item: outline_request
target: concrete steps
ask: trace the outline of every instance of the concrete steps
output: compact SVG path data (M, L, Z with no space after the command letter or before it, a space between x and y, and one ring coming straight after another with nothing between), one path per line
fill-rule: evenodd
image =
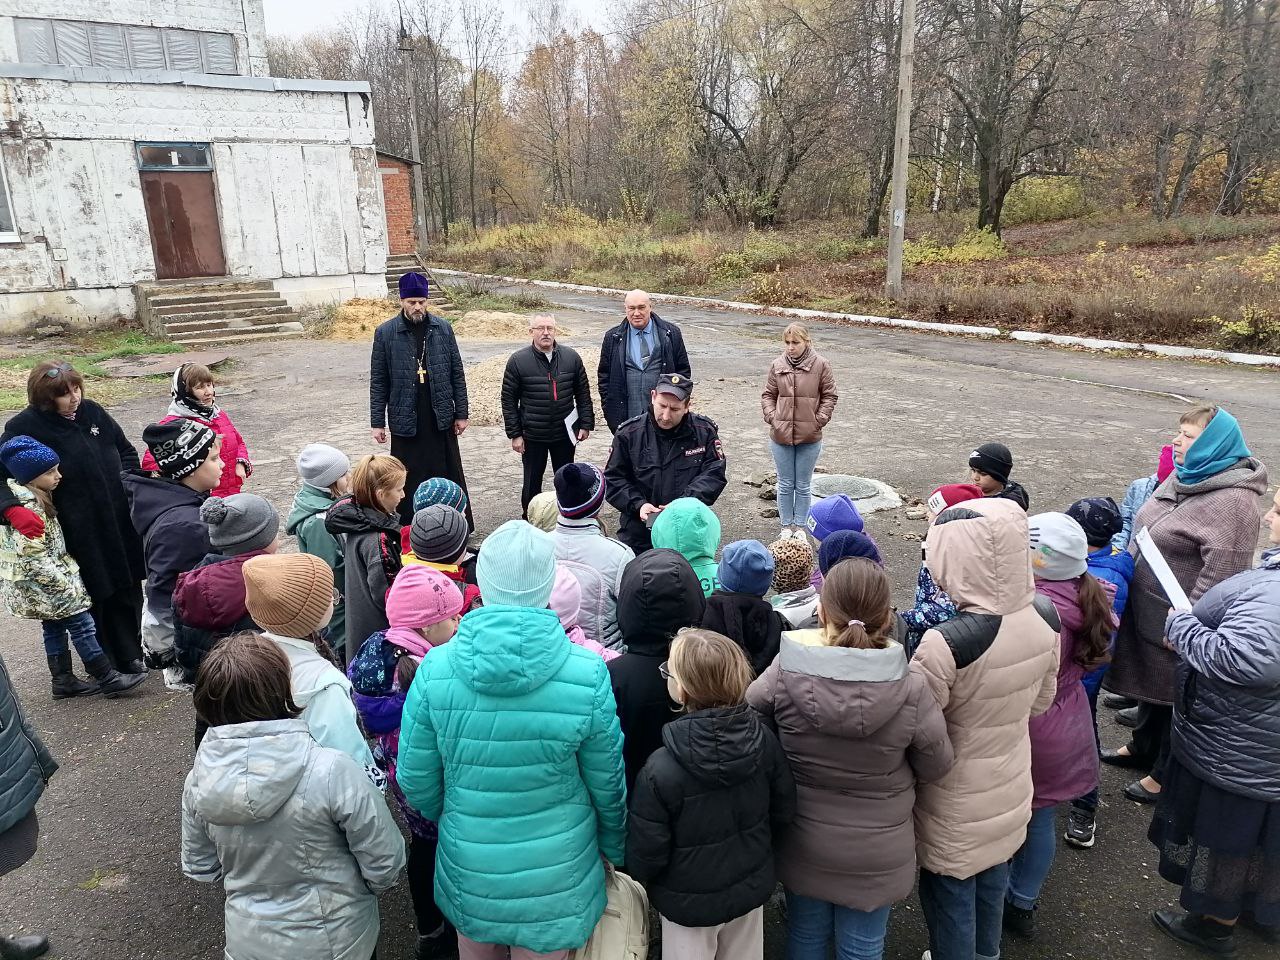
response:
M232 342L295 338L306 335L299 314L265 281L242 281L231 278L212 278L208 280L164 281L134 286L140 317L149 333L186 345L223 344Z
M427 275L429 282L429 295L428 299L429 309L447 309L452 305L442 288L435 279L414 255L396 255L388 257L385 274L389 298L397 301L399 297L398 286L400 277L406 272L419 272Z

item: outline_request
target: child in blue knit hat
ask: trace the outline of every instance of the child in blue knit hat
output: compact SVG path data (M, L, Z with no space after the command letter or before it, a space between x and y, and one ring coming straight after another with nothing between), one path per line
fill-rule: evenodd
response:
M729 544L724 548L718 568L719 586L708 596L701 626L730 638L743 649L756 676L772 663L779 650L782 631L790 628L770 602L763 599L772 586L775 570L774 557L763 543L755 540L739 540Z
M56 516L53 495L61 480L58 453L31 437L19 434L0 446L0 460L10 475L8 486L20 505L37 513L44 522L44 534L32 540L9 525L0 525L0 593L9 612L17 618L41 620L54 700L103 693L111 699L143 682L146 674L118 674L98 643L95 623L88 610L92 605L75 560L68 554L64 536ZM89 673L98 683L87 683L73 674L68 636Z

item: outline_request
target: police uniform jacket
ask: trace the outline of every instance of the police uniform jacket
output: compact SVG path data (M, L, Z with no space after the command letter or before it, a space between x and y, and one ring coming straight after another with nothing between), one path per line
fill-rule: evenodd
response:
M607 500L622 514L617 537L638 553L651 548L650 532L638 515L645 502L661 507L680 497L693 497L710 506L714 504L727 484L726 465L716 423L706 416L689 411L676 429L662 431L650 412L625 422L618 428L605 472Z

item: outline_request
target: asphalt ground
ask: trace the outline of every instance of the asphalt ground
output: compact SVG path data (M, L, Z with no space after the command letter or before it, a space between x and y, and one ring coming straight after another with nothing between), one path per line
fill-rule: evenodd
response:
M967 454L981 441L1002 440L1015 452L1015 477L1032 492L1032 512L1063 508L1078 497L1108 494L1120 500L1130 479L1149 474L1188 402L1222 402L1239 418L1256 456L1280 462L1280 376L1273 372L1190 361L1160 360L893 330L818 325L813 329L817 348L833 363L841 396L821 461L824 468L883 479L909 498L924 498L937 484L965 479ZM185 880L178 865L179 799L193 753L191 700L150 678L135 697L53 702L37 624L0 617L0 646L25 707L62 766L39 805L41 848L31 863L0 880L0 933L48 932L56 957L96 960L218 958L222 947L222 890ZM1153 928L1149 911L1176 901L1177 890L1158 877L1156 850L1144 839L1151 811L1120 796L1129 775L1104 766L1097 846L1085 852L1061 846L1042 899L1035 941L1006 941L1007 958L1165 958L1185 953ZM293 460L306 442L330 441L354 456L375 450L366 429L368 345L294 340L241 350L219 397L249 442L258 467L248 487L286 511L296 488ZM730 485L718 504L725 542L745 536L773 540L777 521L760 517L767 504L741 480L772 468L758 399L768 362L780 352L783 320L681 306L659 311L683 327L696 379L695 406L719 422L729 463ZM480 535L517 514L520 463L499 427L469 429L461 441ZM880 543L900 603L910 602L925 522L908 518L905 508L871 517L867 527ZM574 332L570 344L597 345L605 328L621 319L620 304L604 298L539 291L560 303L556 312ZM412 957L413 918L404 882L382 899L382 960ZM895 907L885 953L890 960L917 959L928 942L915 896ZM165 411L167 390L158 384L148 395L112 408L131 439ZM508 352L518 344L463 342L467 362ZM1277 951L1241 931L1239 956L1245 960L1277 957ZM766 956L782 957L783 921L770 909ZM579 457L603 464L608 452L607 431L583 444ZM1127 738L1103 710L1103 743L1117 747Z

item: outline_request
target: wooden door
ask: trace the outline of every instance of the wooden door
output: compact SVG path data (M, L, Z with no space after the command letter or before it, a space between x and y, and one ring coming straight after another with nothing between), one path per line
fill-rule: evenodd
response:
M165 171L143 170L141 174L144 202L155 259L158 279L223 276L226 270L216 203L212 171Z

